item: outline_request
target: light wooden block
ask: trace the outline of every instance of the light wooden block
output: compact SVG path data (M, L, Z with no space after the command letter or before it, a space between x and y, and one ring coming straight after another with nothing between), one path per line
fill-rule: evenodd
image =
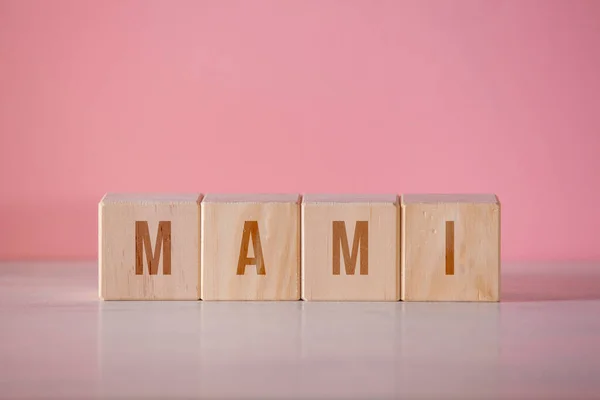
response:
M402 281L402 300L409 301L500 301L500 202L494 194L442 195L402 195L402 259L401 263Z
M202 285L201 296L202 300L300 300L299 228L300 196L295 194L207 194L201 205L201 257Z
M304 195L302 205L302 299L309 300L342 301L399 301L399 208L397 195L324 195Z
M200 194L169 195L165 194L106 194L99 204L99 287L100 297L105 300L198 300L200 296L200 265L199 261L200 231Z

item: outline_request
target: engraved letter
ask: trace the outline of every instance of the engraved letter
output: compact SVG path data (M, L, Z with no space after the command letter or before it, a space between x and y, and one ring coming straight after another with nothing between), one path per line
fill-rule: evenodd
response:
M344 221L333 221L333 275L340 275L340 247L342 251L344 260L346 275L354 275L359 251L360 251L360 275L368 275L368 221L357 221L356 224L351 256L350 255L346 230L346 226Z
M446 221L446 256L445 254L446 261L446 272L445 270L446 275L454 275L454 221Z
M158 271L158 266L161 254L161 247L163 251L163 275L171 275L171 221L161 221L159 222L154 252L152 252L152 245L150 239L149 229L147 221L135 221L135 234L136 258L135 275L143 275L143 265L144 247L150 275L157 275Z
M266 271L263 256L258 225L257 221L245 221L244 225L240 251L236 275L244 275L246 265L256 265L257 275L266 275ZM249 243L251 237L252 239L254 258L248 257Z

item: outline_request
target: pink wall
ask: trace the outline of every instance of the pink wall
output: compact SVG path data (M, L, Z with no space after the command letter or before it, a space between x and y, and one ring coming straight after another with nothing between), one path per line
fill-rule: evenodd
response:
M171 1L0 1L0 258L93 258L97 252L97 202L105 191L464 192L497 192L503 203L503 255L505 259L587 259L600 255L600 1L491 1Z

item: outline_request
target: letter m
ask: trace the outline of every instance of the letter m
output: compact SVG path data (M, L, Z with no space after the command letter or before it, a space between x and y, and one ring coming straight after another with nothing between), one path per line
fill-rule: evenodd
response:
M171 221L159 221L155 247L153 252L149 232L148 221L135 221L135 275L143 275L144 255L145 254L150 275L157 275L162 248L163 254L163 275L171 275Z
M340 250L342 251L345 267L346 275L354 275L359 251L360 253L360 275L368 275L368 221L357 221L356 223L352 249L352 253L350 254L346 229L345 221L333 221L333 275L340 275L340 265L341 261Z

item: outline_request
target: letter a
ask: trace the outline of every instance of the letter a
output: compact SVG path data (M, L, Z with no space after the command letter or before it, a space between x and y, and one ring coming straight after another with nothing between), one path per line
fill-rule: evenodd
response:
M158 227L156 242L154 252L152 252L148 223L147 221L136 221L135 226L135 238L136 256L135 275L143 275L143 265L144 247L150 275L157 275L158 271L158 266L161 254L161 247L163 251L163 275L171 275L171 221L160 221Z
M265 267L262 250L260 239L259 229L257 221L245 221L242 238L238 264L236 275L244 275L246 265L256 265L257 273L259 275L266 275ZM248 255L250 236L252 239L254 258L247 257Z
M333 221L333 275L340 275L340 247L342 251L344 260L346 275L354 275L359 251L360 251L360 275L368 275L368 221L357 221L356 224L351 257L350 255L346 230L346 226L344 221Z

